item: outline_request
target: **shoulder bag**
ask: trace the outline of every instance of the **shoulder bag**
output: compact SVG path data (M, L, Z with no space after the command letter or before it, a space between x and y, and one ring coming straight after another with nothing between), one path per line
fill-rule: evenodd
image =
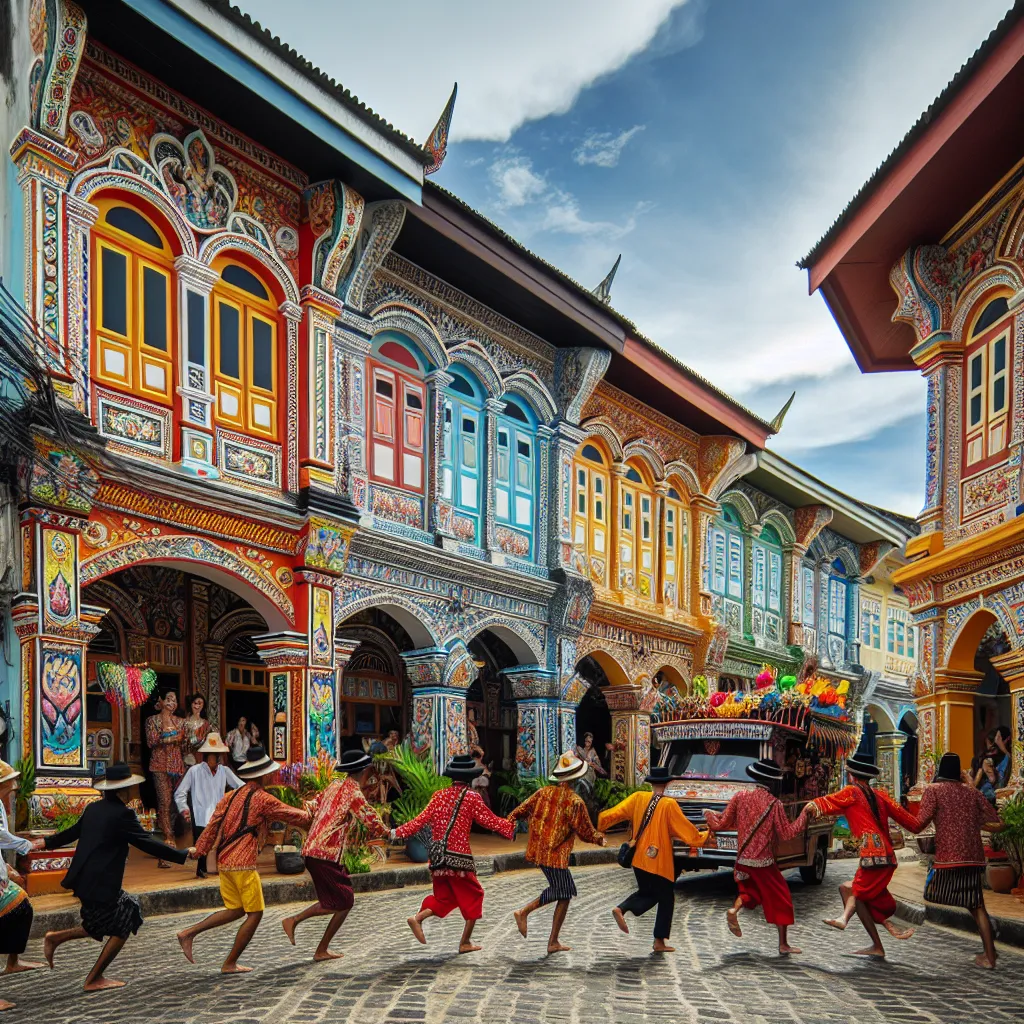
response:
M773 802L770 802L753 826L740 846L737 851L736 858L737 862L762 825L767 819L773 808Z
M661 795L654 795L648 805L634 841L621 844L617 856L617 860L620 866L626 868L631 868L639 842L650 822L657 805L661 799Z
M428 866L431 871L475 872L475 863L472 855L453 851L449 849L447 844L454 826L458 818L464 800L470 789L466 788L460 795L455 805L452 815L441 840L432 841L429 848Z

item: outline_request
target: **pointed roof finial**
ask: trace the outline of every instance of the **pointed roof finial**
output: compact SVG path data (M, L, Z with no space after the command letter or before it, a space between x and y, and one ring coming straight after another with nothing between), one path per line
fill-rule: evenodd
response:
M457 94L457 83L455 83L450 96L431 134L424 147L432 156L432 161L424 170L424 176L436 173L440 168L446 156L448 137Z
M778 434L781 430L785 417L791 406L795 398L796 392L794 391L779 412L770 423L772 434Z
M597 287L591 293L602 302L606 304L610 304L610 294L611 286L621 261L622 255L618 255L610 271Z

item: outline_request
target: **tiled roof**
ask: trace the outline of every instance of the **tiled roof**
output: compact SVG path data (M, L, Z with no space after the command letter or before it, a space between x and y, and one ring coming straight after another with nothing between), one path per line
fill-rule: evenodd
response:
M432 159L425 149L381 117L349 91L248 15L226 0L202 0L208 6L234 23L251 36L265 45L285 61L331 95L365 122L425 165Z
M1024 15L1024 0L1015 0L1014 4L997 26L921 116L900 142L850 201L839 216L814 246L797 264L798 268L806 270L814 264L841 229L861 207L880 184L888 172L900 161L910 148L952 100L1010 30Z

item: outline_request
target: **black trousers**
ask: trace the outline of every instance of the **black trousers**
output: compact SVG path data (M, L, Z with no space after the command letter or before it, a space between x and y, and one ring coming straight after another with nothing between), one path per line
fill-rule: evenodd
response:
M205 826L197 826L193 819L192 828L192 832L193 846L197 845L200 838L204 831ZM208 870L207 859L206 855L201 855L197 861L197 874L200 872L206 873Z
M622 912L641 916L657 905L657 911L653 934L655 939L666 940L670 937L675 902L674 883L659 875L643 871L635 867L633 869L638 889L617 906Z

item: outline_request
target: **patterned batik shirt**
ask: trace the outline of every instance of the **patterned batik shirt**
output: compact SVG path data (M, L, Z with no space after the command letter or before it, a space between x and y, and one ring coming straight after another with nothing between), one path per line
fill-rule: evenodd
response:
M735 830L737 834L737 850L744 850L737 858L738 864L750 867L766 867L775 863L775 851L778 844L795 838L805 832L807 821L806 807L792 823L787 818L782 803L762 785L735 793L722 813L706 810L703 817L713 832ZM763 816L766 816L751 838L751 832Z
M555 784L543 787L516 808L508 817L513 821L526 817L530 819L529 836L526 853L526 859L537 865L556 868L567 868L576 837L586 842L599 843L601 835L592 824L584 802L569 786Z
M339 863L346 848L352 841L356 821L365 826L371 838L380 838L387 835L389 831L365 797L356 781L350 777L332 782L309 806L314 818L302 850L304 856Z

